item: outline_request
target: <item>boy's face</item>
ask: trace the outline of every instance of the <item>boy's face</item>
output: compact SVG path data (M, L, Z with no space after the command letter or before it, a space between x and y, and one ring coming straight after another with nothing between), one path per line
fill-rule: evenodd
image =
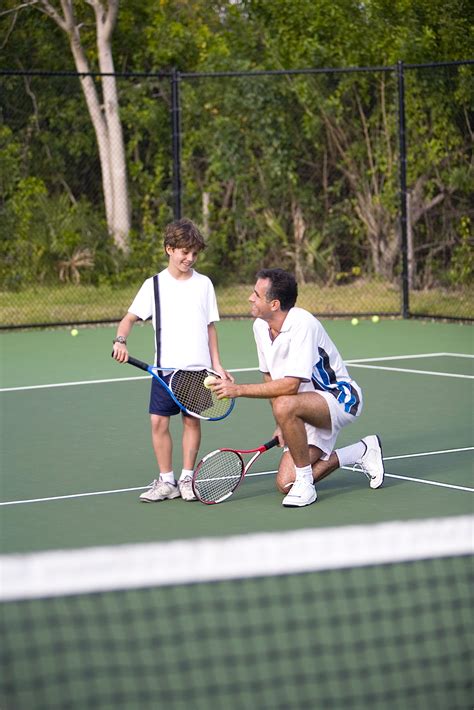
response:
M169 266L172 271L183 273L189 272L196 260L199 253L199 249L186 247L178 248L167 246L166 251L169 257Z

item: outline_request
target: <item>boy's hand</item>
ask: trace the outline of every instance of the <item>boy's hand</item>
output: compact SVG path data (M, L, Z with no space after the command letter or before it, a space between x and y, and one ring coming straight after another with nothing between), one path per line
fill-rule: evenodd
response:
M113 348L112 357L119 362L123 363L127 362L128 358L128 354L127 345L117 342L113 344Z
M226 380L231 382L235 382L235 380L233 376L226 370L220 366L214 368L215 370L220 376L223 380Z

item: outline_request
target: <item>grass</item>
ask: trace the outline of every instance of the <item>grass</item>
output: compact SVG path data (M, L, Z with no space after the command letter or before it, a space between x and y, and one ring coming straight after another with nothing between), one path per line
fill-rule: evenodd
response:
M127 310L141 284L135 284L122 288L65 285L52 287L41 286L18 292L0 292L0 325L4 327L50 324L73 324L98 321L118 321ZM388 283L360 279L352 283L328 287L315 284L306 284L299 287L298 305L320 316L328 317L339 315L369 315L375 313L387 315L401 315L401 295L399 289ZM444 318L474 318L474 288L450 291L438 289L410 293L410 314L433 316ZM249 312L248 298L253 289L253 284L220 287L216 289L221 316L247 316Z

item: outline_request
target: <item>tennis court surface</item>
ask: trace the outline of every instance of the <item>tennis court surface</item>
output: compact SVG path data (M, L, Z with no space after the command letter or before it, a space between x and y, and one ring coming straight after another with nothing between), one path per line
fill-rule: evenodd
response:
M147 411L149 379L110 360L113 327L80 329L77 338L62 330L2 334L1 409L2 420L1 561L2 678L0 707L5 710L187 708L471 708L474 704L472 685L473 397L474 364L472 328L465 325L386 320L376 324L364 319L355 327L343 320L324 323L364 391L365 408L360 420L339 437L341 446L373 432L382 438L387 476L383 488L373 492L362 474L346 469L336 472L318 486L318 503L305 509L283 509L273 479L280 451L268 451L234 496L221 505L209 506L177 500L142 506L137 498L155 476ZM274 431L269 402L239 399L229 419L203 425L202 454L221 446L251 448L268 440ZM221 353L224 364L242 382L260 381L249 320L219 323ZM153 338L149 326L136 327L130 347L134 356L150 362ZM182 466L177 445L175 471Z

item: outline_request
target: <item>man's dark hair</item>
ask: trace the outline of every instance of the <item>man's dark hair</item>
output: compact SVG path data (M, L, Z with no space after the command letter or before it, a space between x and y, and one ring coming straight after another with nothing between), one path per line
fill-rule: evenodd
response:
M271 282L266 293L267 302L275 299L280 301L280 306L283 311L289 311L295 304L297 299L298 291L296 279L291 273L279 268L273 269L260 269L256 275L257 279L267 279Z

